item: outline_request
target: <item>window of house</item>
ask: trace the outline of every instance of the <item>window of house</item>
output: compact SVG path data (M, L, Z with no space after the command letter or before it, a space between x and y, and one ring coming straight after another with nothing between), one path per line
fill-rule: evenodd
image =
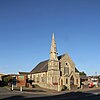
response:
M64 74L67 74L65 73L69 74L69 70L68 63L66 63L64 69Z
M59 68L61 71L61 62L59 62Z
M60 76L62 76L62 71L60 71Z
M66 84L68 84L68 79L66 79Z
M76 81L78 85L78 78Z
M67 67L65 65L64 70L64 74L68 73L67 72Z

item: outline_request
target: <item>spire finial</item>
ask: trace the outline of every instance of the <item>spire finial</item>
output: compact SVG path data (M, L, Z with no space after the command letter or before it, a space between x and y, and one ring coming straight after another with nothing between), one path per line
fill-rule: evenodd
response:
M52 34L52 38L54 39L54 31Z

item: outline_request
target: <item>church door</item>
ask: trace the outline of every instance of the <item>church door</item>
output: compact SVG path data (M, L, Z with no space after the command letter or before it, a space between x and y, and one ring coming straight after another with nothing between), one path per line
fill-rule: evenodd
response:
M74 78L75 77L71 76L70 81L70 85L74 85Z

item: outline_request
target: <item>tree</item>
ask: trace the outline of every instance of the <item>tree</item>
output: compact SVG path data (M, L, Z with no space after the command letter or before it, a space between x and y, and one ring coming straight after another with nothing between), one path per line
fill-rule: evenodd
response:
M8 76L3 78L3 82L7 83L11 83L12 81L12 76Z
M83 72L79 72L80 76L86 76L86 74L83 70Z

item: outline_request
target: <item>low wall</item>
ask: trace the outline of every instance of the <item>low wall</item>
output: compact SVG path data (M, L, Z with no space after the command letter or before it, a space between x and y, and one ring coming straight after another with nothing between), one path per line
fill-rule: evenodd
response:
M41 87L44 88L53 90L60 91L61 91L60 86L58 85L47 84L41 83L32 83L32 85L36 84Z
M87 85L81 85L81 89L89 88L89 86Z

